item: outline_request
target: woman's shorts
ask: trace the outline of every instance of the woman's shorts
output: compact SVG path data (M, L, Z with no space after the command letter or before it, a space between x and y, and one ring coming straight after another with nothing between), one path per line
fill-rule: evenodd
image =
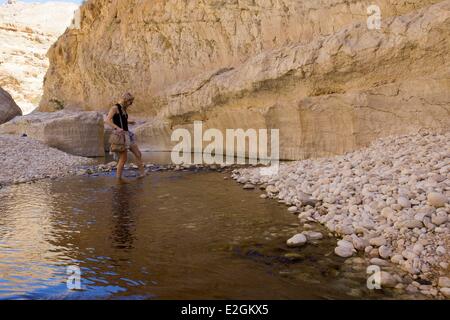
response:
M136 145L136 137L134 133L130 131L129 130L125 136L125 144L127 149L130 149L131 146Z

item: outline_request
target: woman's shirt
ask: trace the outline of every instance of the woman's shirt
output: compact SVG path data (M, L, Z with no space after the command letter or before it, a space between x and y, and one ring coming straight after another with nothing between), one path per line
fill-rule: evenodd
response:
M128 131L128 114L126 114L123 110L122 106L119 104L117 104L118 112L119 113L114 114L113 119L113 123L117 126L121 128L125 131ZM121 121L122 119L122 123L121 125Z

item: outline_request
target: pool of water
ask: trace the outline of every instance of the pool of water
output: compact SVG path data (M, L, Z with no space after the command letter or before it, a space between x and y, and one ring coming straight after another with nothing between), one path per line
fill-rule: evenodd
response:
M113 176L87 177L73 177L12 186L0 191L0 299L325 299L386 297L389 293L377 293L366 290L366 269L357 270L333 254L335 239L328 237L301 248L289 248L285 245L286 239L302 230L296 216L288 213L285 206L274 201L259 199L260 190L245 191L231 179L225 180L226 173L210 172L157 172L141 180L134 180L128 184L118 185ZM69 266L79 267L81 271L81 290L68 290L67 283Z

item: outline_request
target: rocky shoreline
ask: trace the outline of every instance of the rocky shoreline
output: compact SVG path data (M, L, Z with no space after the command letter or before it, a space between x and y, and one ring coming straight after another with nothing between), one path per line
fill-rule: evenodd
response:
M243 168L243 165L210 165L200 164L196 165L192 164L179 165L171 164L158 164L146 163L144 165L147 176L150 172L171 171L180 171L201 172L205 171L231 174L237 168ZM77 167L75 174L81 176L91 176L110 175L116 170L117 162L113 161L106 164L90 165ZM139 175L138 166L132 162L124 166L125 172L124 174L125 178L136 177ZM224 179L228 179L228 177L224 175Z
M335 157L284 163L280 167L278 174L271 176L262 176L257 168L236 169L231 176L247 189L259 188L265 191L260 198L274 199L287 205L289 212L297 214L304 231L287 240L287 245L294 248L306 245L309 240L323 238L322 234L312 231L314 223L325 225L331 235L338 237L335 254L344 258L350 263L376 267L380 269L382 287L391 287L407 293L420 293L433 298L450 298L449 260L450 262L450 132L442 134L424 132L416 134L380 139L365 149Z
M16 135L0 135L0 160L4 169L0 174L0 188L15 184L28 183L43 179L52 179L61 178L67 176L97 176L107 174L109 175L115 171L117 163L115 161L105 164L98 164L98 160L68 154L62 151L52 148L41 142L26 136L21 137ZM210 171L228 173L237 168L244 167L240 165L180 165L168 164L164 165L147 163L145 166L147 173L162 171L191 171L195 172L204 171ZM125 176L133 177L138 175L138 166L131 162L125 165Z

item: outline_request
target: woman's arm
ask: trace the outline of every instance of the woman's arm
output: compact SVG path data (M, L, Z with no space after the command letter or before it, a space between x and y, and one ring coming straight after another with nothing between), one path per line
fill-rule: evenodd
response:
M114 129L116 129L122 131L122 128L121 128L113 123L113 119L114 115L118 112L118 110L117 106L113 106L110 110L106 119L105 122L107 124Z

